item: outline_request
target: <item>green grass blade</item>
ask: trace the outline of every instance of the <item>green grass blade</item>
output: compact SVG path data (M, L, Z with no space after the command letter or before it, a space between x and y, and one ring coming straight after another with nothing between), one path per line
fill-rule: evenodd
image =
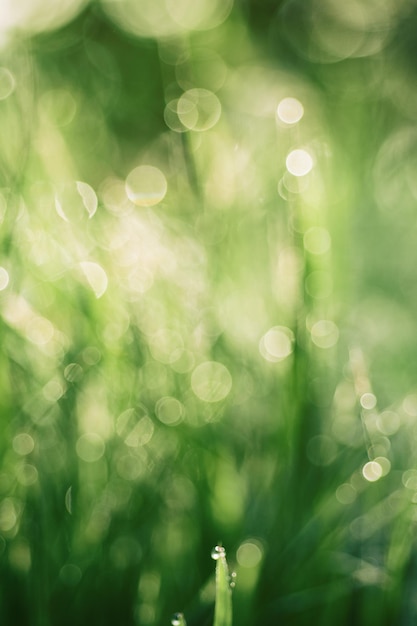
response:
M230 579L225 550L220 546L216 546L211 553L212 558L216 560L216 594L215 603L214 626L232 626L232 601L230 583Z

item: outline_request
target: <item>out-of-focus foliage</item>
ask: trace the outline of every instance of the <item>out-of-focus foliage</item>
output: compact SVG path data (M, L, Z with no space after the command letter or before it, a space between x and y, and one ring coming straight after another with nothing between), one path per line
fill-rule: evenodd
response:
M210 547L222 541L233 571L233 613L236 626L271 624L409 625L417 619L412 593L416 580L414 537L417 473L414 441L417 435L416 328L417 84L415 76L417 9L411 0L374 2L185 0L7 1L0 10L0 615L2 625L163 625L180 611L189 626L212 623L215 588Z

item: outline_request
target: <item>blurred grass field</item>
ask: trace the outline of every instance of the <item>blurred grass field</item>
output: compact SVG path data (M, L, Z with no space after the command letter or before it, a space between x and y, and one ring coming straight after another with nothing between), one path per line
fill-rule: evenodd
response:
M30 0L16 7L10 0L0 11L0 615L1 626L164 626L179 612L190 626L226 625L230 615L222 562L217 562L217 593L223 593L223 608L214 610L216 583L211 547L224 546L232 573L233 625L408 626L417 623L415 534L417 493L417 288L417 77L415 64L417 5L411 0L355 3L252 0L80 1Z

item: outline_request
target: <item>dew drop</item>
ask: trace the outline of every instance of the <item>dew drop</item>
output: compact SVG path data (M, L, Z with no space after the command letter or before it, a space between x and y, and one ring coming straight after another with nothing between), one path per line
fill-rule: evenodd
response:
M236 584L236 579L237 575L235 571L232 571L230 575L230 580L229 585L231 589L235 588Z
M171 619L171 622L172 626L185 626L185 621L183 613L177 612L178 613L174 613Z
M226 553L224 547L217 545L212 549L211 554L211 558L215 560L217 560L221 557L225 557L226 555Z

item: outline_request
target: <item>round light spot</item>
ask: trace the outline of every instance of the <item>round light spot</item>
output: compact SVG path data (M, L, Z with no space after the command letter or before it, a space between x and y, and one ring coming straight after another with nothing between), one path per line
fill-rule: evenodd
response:
M76 224L87 218L90 219L94 216L98 206L98 201L97 196L93 188L85 182L79 181L74 181L61 186L55 195L55 208L58 214L64 221Z
M15 79L12 73L8 69L4 67L0 67L0 100L4 100L12 94L15 88L16 84Z
M28 486L32 485L36 483L38 479L38 472L35 466L31 465L32 464L23 463L16 468L16 476L19 483L24 486Z
M277 108L277 115L280 121L284 122L286 124L291 125L296 123L300 121L303 116L304 112L304 108L300 101L295 98L288 97L281 100Z
M229 14L233 5L233 0L165 0L165 5L169 14L176 23L181 26L181 29L188 30L188 29L207 30L219 25L224 21Z
M14 437L13 442L13 448L16 453L22 456L28 455L33 451L35 444L34 439L27 433L20 433Z
M65 585L70 587L75 586L80 582L82 575L81 569L77 565L68 563L62 567L59 573L59 578Z
M292 353L295 339L293 333L289 328L280 326L270 328L265 335L260 339L259 348L260 352L263 358L271 362L279 362L288 357Z
M14 527L18 519L15 504L11 498L6 498L0 502L0 531L5 532L11 531Z
M313 325L311 329L311 335L313 343L317 346L324 349L332 347L337 343L339 336L339 332L338 328L335 323L329 320L320 320Z
M221 105L219 100L215 94L208 90L195 88L187 91L181 96L177 103L177 111L178 117L181 122L187 129L197 131L204 131L213 127L219 120L221 113Z
M417 417L417 394L412 393L406 396L403 401L402 406L402 407L407 414L412 417Z
M64 372L64 376L67 381L72 383L80 381L83 375L83 368L77 363L70 363L65 367Z
M133 455L125 455L119 458L116 463L116 468L118 473L120 477L126 480L135 480L140 477L144 470L144 465L140 458L132 454Z
M183 339L179 333L170 329L161 329L149 338L149 345L153 358L161 363L168 364L174 363L176 361L181 357L183 351L184 345Z
M321 255L326 253L330 250L331 244L331 240L329 232L325 228L319 227L312 227L306 231L303 238L304 248L310 253L316 255Z
M187 350L183 350L178 360L171 364L173 370L179 373L184 373L188 372L192 370L195 364L195 360L194 355L191 351Z
M310 273L306 278L305 283L305 287L308 294L312 297L318 299L324 299L331 295L333 286L332 282L332 278L330 273L322 270L318 270Z
M4 267L0 267L0 291L4 290L8 285L9 283L9 275L7 271Z
M65 496L65 506L69 514L72 515L72 486L70 486L67 490Z
M376 407L377 401L376 396L372 393L365 393L361 396L360 401L361 407L368 410L372 410Z
M408 489L415 491L417 491L417 470L413 469L410 469L405 471L402 475L402 482L404 486Z
M62 89L53 89L45 92L40 99L40 105L43 116L46 122L53 126L62 127L66 126L74 119L76 112L77 104L73 96L68 90Z
M184 408L180 401L173 397L167 397L160 398L156 404L155 411L158 418L164 424L172 426L178 424L182 419L184 411Z
M53 338L54 334L54 328L51 322L44 318L39 316L35 316L30 319L26 327L26 335L28 339L32 342L37 345L45 345Z
M118 569L123 569L138 562L142 555L142 549L139 543L132 536L126 535L124 536L119 536L112 544L109 551L109 555L113 565Z
M65 390L64 387L60 381L56 379L52 379L43 387L42 391L44 398L49 402L53 403L57 401L63 395Z
M252 568L257 566L260 562L262 558L263 554L262 546L257 541L253 540L249 540L242 543L239 547L237 551L236 556L238 562L241 567L248 568Z
M91 366L96 364L100 361L101 357L101 353L100 352L96 347L92 346L85 348L82 353L82 357L84 361L86 364Z
M188 130L188 129L181 121L178 116L178 105L179 99L173 99L167 104L164 110L164 119L167 126L172 130L176 132L184 132Z
M383 475L383 469L380 463L376 461L370 461L364 465L362 469L362 473L365 479L370 482L374 482L380 479Z
M386 475L390 472L391 468L391 463L389 459L383 456L379 456L374 459L375 462L379 464L382 469L382 476Z
M94 293L98 300L106 291L108 286L108 278L106 273L104 269L98 264L94 262L81 262L79 265L87 281Z
M297 149L290 152L287 157L286 162L286 166L288 171L293 175L297 177L301 177L306 175L312 170L313 164L313 160L310 154L306 150L302 149Z
M348 483L344 483L337 488L336 493L336 497L338 501L342 504L346 505L350 504L354 502L357 496L357 491L352 485Z
M225 81L227 73L227 68L222 58L213 49L193 46L176 64L175 70L176 78L178 83L184 91L194 88L204 88L216 93L221 88Z
M401 422L400 418L398 414L392 411L387 410L381 413L377 418L376 422L378 430L384 435L389 436L395 434L398 430L400 428Z
M105 451L105 444L101 437L95 433L86 433L79 438L76 444L76 451L79 458L86 462L90 463L98 461L103 455Z
M166 194L167 190L167 181L160 169L149 165L141 165L132 170L127 177L125 185L127 197L136 205L142 207L146 207L155 205L162 201Z
M127 446L134 448L145 445L151 440L154 433L154 425L152 421L148 416L143 416L138 422L128 433L125 438L124 441Z
M199 364L194 370L191 376L191 386L193 391L197 397L206 402L218 402L224 399L229 393L232 387L232 378L228 369L222 363L211 361Z

